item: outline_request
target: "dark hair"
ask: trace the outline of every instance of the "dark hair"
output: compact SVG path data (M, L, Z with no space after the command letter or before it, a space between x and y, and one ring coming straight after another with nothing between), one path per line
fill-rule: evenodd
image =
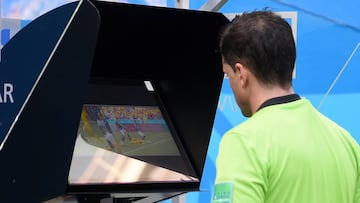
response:
M221 37L220 44L222 54L225 63L229 64L233 69L237 62L241 63L247 66L256 77L265 84L272 84L279 85L282 87L289 87L292 83L292 75L296 58L296 52L295 43L290 25L280 16L265 9L262 11L255 11L238 15L227 26L224 30Z

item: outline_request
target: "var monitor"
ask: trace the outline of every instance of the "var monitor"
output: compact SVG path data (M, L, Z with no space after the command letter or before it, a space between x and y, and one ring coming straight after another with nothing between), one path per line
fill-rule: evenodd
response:
M112 184L131 184L184 182L197 182L197 178L191 176L194 172L186 151L183 147L180 139L166 110L161 102L151 81L94 79L90 82L86 101L83 106L72 162L69 174L69 186L81 186Z

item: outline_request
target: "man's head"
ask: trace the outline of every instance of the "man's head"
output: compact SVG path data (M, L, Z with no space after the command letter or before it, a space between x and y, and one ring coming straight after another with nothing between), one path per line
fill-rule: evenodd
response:
M264 88L278 88L286 90L292 88L292 77L296 56L295 43L290 25L282 18L271 11L264 10L246 13L236 16L232 21L225 29L222 34L220 45L223 58L223 68L225 73L230 75L231 71L235 74L234 77L229 77L236 99L245 116L251 116L253 112L250 112L249 102L250 92L241 87L247 85L246 81L237 80L245 75L250 75L254 79ZM238 81L232 81L232 78Z

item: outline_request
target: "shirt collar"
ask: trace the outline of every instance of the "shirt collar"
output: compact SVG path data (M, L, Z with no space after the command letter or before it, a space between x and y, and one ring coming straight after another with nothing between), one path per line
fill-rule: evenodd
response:
M301 97L297 94L292 94L288 95L277 97L272 98L267 100L259 107L257 111L258 111L263 108L268 106L273 105L287 103L295 101L300 99Z

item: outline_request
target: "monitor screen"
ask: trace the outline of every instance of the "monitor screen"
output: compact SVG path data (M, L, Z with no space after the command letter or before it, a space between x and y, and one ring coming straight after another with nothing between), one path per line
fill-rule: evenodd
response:
M98 147L120 154L128 156L180 156L180 153L174 140L167 124L160 110L157 106L143 106L121 105L84 104L78 133L86 142L94 146Z
M181 140L174 127L151 81L133 81L93 79L90 83L86 102L84 103L79 124L76 142L69 174L69 185L99 184L142 183L189 181L193 182L199 179L191 176L194 172L185 150L182 145Z

